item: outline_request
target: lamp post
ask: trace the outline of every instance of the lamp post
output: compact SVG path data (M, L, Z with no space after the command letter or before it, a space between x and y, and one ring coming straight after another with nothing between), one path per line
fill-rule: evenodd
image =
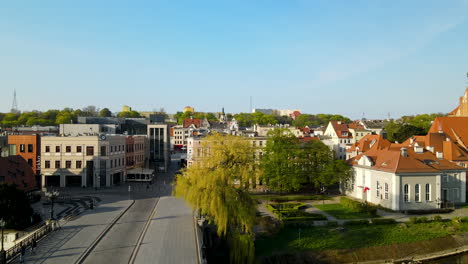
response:
M5 264L6 262L6 253L4 249L4 228L6 223L5 222L3 218L1 220L0 218L1 234L1 242L0 259L0 264Z
M47 192L46 191L45 196L49 198L51 202L50 219L50 220L54 220L54 202L57 198L59 196L59 192L57 191L50 191L52 192Z

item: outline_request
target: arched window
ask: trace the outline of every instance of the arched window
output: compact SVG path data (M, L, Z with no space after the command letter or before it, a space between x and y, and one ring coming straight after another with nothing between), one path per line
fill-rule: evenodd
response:
M417 202L421 202L420 191L420 184L416 184L415 187L415 201Z
M425 195L426 201L431 201L431 196L430 189L431 191L430 184L426 184L425 187Z
M404 186L404 202L409 202L409 186L410 185L406 184Z

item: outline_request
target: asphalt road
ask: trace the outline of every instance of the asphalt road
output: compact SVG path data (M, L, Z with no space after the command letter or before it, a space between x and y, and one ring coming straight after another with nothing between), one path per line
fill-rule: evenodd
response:
M114 264L123 263L127 264L139 237L148 218L154 206L158 200L157 198L143 198L135 201L134 204L119 220L109 231L97 245L91 253L85 260L84 263L110 263Z

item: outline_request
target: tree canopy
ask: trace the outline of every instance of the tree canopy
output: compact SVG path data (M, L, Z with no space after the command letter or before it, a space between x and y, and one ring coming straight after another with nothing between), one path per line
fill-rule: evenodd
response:
M101 117L110 117L112 116L112 112L107 108L102 108L104 109L100 110L99 115Z
M132 111L134 110L130 111L125 111L119 112L117 116L119 117L130 118L137 118L141 117L140 113L136 111Z
M342 121L348 123L352 121L348 118L341 115L331 114L319 114L315 115L311 114L300 114L292 123L293 125L297 127L303 127L307 126L312 127L326 126L329 122L333 120L338 121Z
M0 219L3 218L6 222L6 228L19 229L23 229L31 225L31 219L33 215L33 210L30 205L27 197L22 190L17 189L15 185L4 184L0 184Z
M262 180L272 189L277 191L284 192L296 191L307 185L311 185L315 188L329 186L347 180L350 176L351 170L350 166L341 160L335 160L333 152L326 145L319 141L311 141L303 143L287 130L279 128L270 131L268 135L268 139L264 154L261 161L261 166L263 170Z
M387 132L387 139L393 142L395 141L402 142L412 136L419 135L426 135L430 128L434 119L440 116L446 116L441 113L434 113L432 114L424 114L412 116L403 116L401 119L394 121L393 120L387 123L385 127L385 131Z
M254 255L253 232L252 228L255 222L256 206L248 192L249 185L255 180L257 173L255 161L253 156L254 150L248 139L229 135L214 134L207 137L202 141L202 150L203 154L199 161L191 166L176 178L175 194L179 197L183 197L193 208L200 210L201 214L206 215L210 222L216 224L218 236L225 237L230 245L230 255L231 263L252 263Z

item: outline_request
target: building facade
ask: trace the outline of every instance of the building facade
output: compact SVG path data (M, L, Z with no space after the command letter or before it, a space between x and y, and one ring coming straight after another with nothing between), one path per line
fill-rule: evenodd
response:
M466 169L444 159L440 154L432 152L421 147L405 148L395 146L387 149L372 149L352 159L353 175L345 187L345 193L350 196L397 211L418 210L429 210L442 208L466 202Z
M147 132L149 144L149 161L152 166L156 166L160 171L167 171L170 161L170 145L169 126L166 124L149 124Z
M42 187L49 187L53 186L62 187L101 187L114 185L124 181L125 177L125 136L121 135L100 135L102 136L54 137L42 137L41 142L41 163Z

